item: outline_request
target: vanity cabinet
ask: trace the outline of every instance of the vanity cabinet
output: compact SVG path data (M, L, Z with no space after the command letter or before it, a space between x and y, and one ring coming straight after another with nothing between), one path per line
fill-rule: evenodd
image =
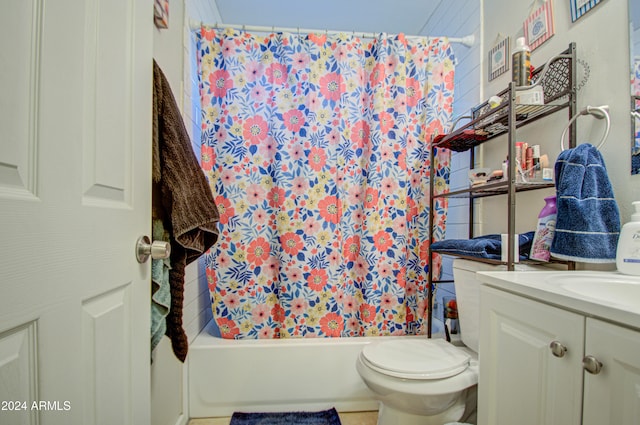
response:
M596 375L588 373L584 375L583 425L599 425L606 424L627 425L640 423L640 332L595 319L586 318L586 336L585 355L590 355L598 359L603 365L601 372Z
M582 398L582 361L585 338L584 333L584 316L482 285L480 305L480 368L478 410L478 425L504 425L517 423L521 425L580 425ZM549 347L554 340L568 348L563 357L554 357Z
M638 425L640 417L640 332L558 307L483 285L481 289L480 344L480 361L478 425L507 425L516 423L520 425Z

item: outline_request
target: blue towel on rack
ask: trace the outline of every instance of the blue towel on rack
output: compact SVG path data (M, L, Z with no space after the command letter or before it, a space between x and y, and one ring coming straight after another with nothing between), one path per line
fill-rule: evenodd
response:
M558 259L592 263L606 263L615 262L617 244L620 230L620 217L618 207L614 197L613 189L608 177L605 164L601 154L593 145L586 143L560 153L555 165L557 197L557 219L554 239L551 248L551 254Z
M451 239L434 242L431 246L433 251L443 254L463 256L467 256L497 260L501 260L502 243L500 234L491 234L468 239ZM527 260L535 233L532 231L519 235L519 253L520 260Z

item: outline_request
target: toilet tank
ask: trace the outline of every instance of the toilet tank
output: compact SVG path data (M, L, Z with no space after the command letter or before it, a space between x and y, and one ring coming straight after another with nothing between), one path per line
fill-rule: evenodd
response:
M479 306L480 286L480 282L476 277L475 273L479 271L494 271L507 270L506 265L494 265L463 259L454 259L453 264L453 275L458 311L458 315L462 342L473 351L478 352L480 310ZM549 266L535 265L516 264L515 269L523 271L528 270L549 270ZM557 269L559 265L553 265L553 269Z

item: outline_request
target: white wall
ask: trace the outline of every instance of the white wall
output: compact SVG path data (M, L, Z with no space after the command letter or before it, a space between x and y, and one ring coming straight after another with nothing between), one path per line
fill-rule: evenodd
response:
M193 108L194 100L199 103L197 80L191 71L196 65L195 53L191 51L193 34L185 23L190 18L207 22L214 22L219 19L215 10L203 2L188 0L188 5L182 0L170 0L169 29L155 30L154 39L154 58L166 76L181 110L195 150L199 159L199 111ZM151 370L151 424L156 425L185 425L188 420L187 397L187 375L188 360L183 364L178 361L173 354L170 342L165 336L156 350ZM197 261L186 267L183 312L183 327L191 343L203 327L212 317L204 268Z
M467 115L470 109L481 101L480 90L481 74L480 70L482 45L481 40L481 0L465 0L453 2L442 2L426 26L425 35L437 35L441 34L453 37L458 37L474 34L476 38L475 44L470 48L460 44L452 44L456 58L454 98L454 117ZM448 239L468 238L468 199L449 199L447 220L446 235ZM469 153L452 153L450 188L454 190L468 187ZM452 296L454 292L453 284L447 283L438 284L436 295L436 305L434 309L434 319L442 316L441 300L443 296ZM443 257L443 272L442 279L453 279L451 267L452 257Z
M571 20L568 1L554 0L555 35L532 53L532 64L539 67L550 57L567 48L570 42L576 42L578 58L587 62L590 70L589 80L578 93L578 111L588 105L610 105L611 131L606 143L601 149L621 212L623 223L630 219L630 203L640 199L640 176L630 176L629 66L628 57L629 47L627 2L623 0L604 0L573 24ZM488 53L498 33L511 36L513 40L523 34L522 25L528 13L531 2L516 2L509 0L485 0L483 9L485 34L483 42L483 51ZM540 143L553 162L560 151L559 140L567 120L566 112L562 111L518 131L518 139L532 143ZM534 230L538 213L544 204L543 197L554 193L552 189L518 194L516 231ZM483 232L488 233L503 233L506 229L506 199L494 199L483 202ZM597 144L603 132L603 122L588 116L578 118L578 143L586 141ZM485 72L482 79L483 97L488 97L505 88L510 78L510 71L489 83ZM506 148L497 149L497 144L488 143L484 152L484 166L497 168L505 156ZM584 73L578 65L578 81ZM482 71L486 68L486 59L483 55Z

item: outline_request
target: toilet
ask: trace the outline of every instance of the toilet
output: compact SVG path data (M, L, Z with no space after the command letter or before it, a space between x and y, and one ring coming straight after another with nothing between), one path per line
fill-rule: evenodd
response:
M366 345L361 351L356 364L356 369L367 386L379 401L378 425L442 425L463 420L475 423L478 375L479 289L480 284L475 275L476 271L505 270L505 266L497 266L456 258L453 263L453 271L461 333L461 345L455 345L439 338L428 339L423 336L395 338L383 338L379 341ZM519 265L516 270L544 270L544 267Z

